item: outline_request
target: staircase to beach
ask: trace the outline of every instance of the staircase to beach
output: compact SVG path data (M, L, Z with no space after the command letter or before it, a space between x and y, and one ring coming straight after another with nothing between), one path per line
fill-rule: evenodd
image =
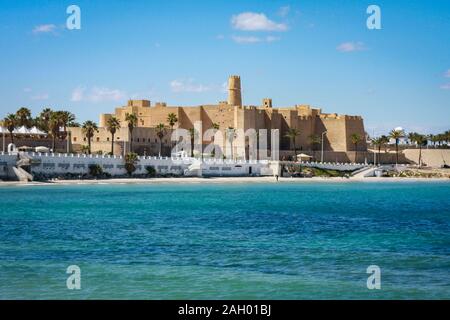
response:
M201 161L197 161L192 164L184 171L184 175L187 176L192 177L196 176L197 177L201 177L202 175Z
M29 181L33 181L33 175L28 172L25 168L30 168L30 167L32 163L33 162L31 157L27 154L23 152L18 153L19 159L16 163L16 166L12 167L12 169L19 181L27 182Z
M351 178L354 179L360 179L374 176L374 172L379 168L376 166L368 166L370 167L365 167L355 171L354 173L353 171Z

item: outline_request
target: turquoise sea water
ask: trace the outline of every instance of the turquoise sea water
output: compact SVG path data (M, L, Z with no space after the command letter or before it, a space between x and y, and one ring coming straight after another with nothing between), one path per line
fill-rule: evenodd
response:
M341 183L243 184L222 185L218 184L102 185L80 186L34 186L0 187L0 299L7 299L214 299L395 299L450 299L450 183ZM77 264L81 269L81 290L74 291L66 289L66 267ZM367 290L368 265L378 265L381 269L381 290Z

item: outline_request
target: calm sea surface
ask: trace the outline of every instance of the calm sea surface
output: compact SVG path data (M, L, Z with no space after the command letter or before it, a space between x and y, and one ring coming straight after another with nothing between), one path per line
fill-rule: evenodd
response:
M450 183L315 183L271 184L195 184L58 186L34 186L0 187L0 299L104 299L307 299L361 299L413 299L450 299ZM81 269L81 291L68 290L66 286L66 267L77 264ZM366 268L377 264L381 269L381 290L368 290Z

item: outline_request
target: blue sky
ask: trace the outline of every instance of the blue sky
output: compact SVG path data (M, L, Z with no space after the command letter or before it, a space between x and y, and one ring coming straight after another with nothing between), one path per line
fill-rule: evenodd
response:
M263 97L272 97L275 106L288 106L296 104L309 104L322 108L324 112L363 115L368 133L378 135L400 125L409 131L434 132L450 129L450 0L421 1L264 1L260 0L228 1L223 0L109 1L98 0L82 1L26 1L0 0L0 97L0 117L25 105L36 113L45 107L70 110L76 114L80 122L89 119L98 120L99 113L110 112L130 98L147 98L153 101L163 101L171 105L193 105L211 103L227 99L223 86L229 74L240 74L242 79L244 104L258 105ZM382 30L369 30L366 26L366 9L371 3L381 7ZM81 30L66 30L66 7L76 3L81 9Z

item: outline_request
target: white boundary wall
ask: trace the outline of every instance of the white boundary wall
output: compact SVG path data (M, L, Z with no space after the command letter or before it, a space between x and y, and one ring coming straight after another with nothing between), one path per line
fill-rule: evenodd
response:
M221 160L209 159L202 162L198 160L191 158L149 157L139 157L139 161L136 165L135 175L142 175L147 174L146 166L153 166L158 174L163 174L186 175L197 163L203 176L238 176L261 175L273 175L274 164L267 161ZM124 158L120 156L108 156L76 154L51 154L30 152L26 154L32 159L33 163L31 167L32 174L55 175L61 175L70 173L76 175L89 174L89 165L96 164L101 166L104 172L108 173L112 176L122 176L126 175ZM11 177L10 169L15 166L18 158L17 153L0 153L0 178L5 171L4 177L8 176Z

